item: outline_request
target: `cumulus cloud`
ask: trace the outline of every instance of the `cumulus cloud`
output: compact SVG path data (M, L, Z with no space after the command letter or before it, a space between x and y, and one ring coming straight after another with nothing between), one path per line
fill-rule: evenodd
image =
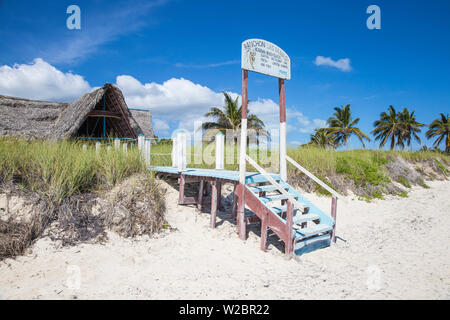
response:
M326 120L315 118L317 119L311 119L303 114L302 112L297 111L293 111L292 113L291 111L291 116L295 117L297 123L295 126L300 133L313 133L315 129L322 128L326 126Z
M117 77L116 82L124 94L127 104L131 107L137 107L149 109L155 114L162 115L168 119L175 120L179 120L186 116L193 115L197 116L206 112L213 106L221 106L223 103L223 94L215 92L207 87L182 78L179 79L175 78L170 79L160 84L153 82L144 84L133 77L128 75L122 75Z
M160 134L164 135L168 135L170 127L168 122L160 119L153 119L153 129Z
M315 65L320 66L327 66L334 67L342 71L347 72L352 70L351 66L350 65L350 60L351 59L347 58L340 59L336 61L329 57L317 56L315 60Z
M82 76L74 74L70 72L65 73L57 69L40 58L36 58L31 64L15 64L11 67L7 65L0 66L0 94L5 95L34 99L60 101L71 101L92 89L89 84Z

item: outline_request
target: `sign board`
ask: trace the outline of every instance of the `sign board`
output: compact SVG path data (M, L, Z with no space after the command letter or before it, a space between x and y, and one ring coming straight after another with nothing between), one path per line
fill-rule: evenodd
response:
M243 42L242 44L241 67L246 70L252 71L276 77L287 80L290 80L291 76L290 71L290 59L286 53L279 47L267 41L259 39L250 39Z

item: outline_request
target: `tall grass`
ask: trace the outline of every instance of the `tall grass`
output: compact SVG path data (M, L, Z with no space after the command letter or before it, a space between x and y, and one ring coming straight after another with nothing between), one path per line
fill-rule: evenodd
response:
M307 169L316 174L325 175L338 172L341 170L351 169L352 166L363 170L366 164L377 166L385 164L399 156L405 160L411 162L426 161L440 159L446 166L450 165L450 154L440 153L432 151L419 151L415 152L405 151L395 151L377 150L359 149L347 151L335 151L314 147L303 147L299 148L291 148L287 150L288 155Z
M109 152L104 144L97 155L94 145L88 145L87 150L83 151L82 143L75 141L49 141L35 140L30 142L15 138L0 138L0 182L14 181L27 190L38 192L50 201L59 203L65 198L78 193L96 191L100 189L112 187L125 178L135 173L146 171L145 164L136 147L125 153L121 150L115 150L111 148Z
M0 138L0 182L14 181L25 189L38 192L50 201L59 203L64 199L78 193L88 192L111 188L125 178L137 173L146 171L146 166L139 152L136 144L125 153L120 149L116 151L112 145L110 152L104 143L99 153L96 153L94 144L87 144L87 150L83 151L83 142L69 140L57 141L45 141L41 140L27 141L10 137ZM384 165L398 156L410 162L433 160L445 172L450 164L450 155L427 151L414 152L371 150L331 151L313 147L288 148L289 156L320 178L340 173L360 184L368 183L376 186L387 182ZM193 147L188 147L188 167L215 168L215 155L214 144L202 146L201 151ZM151 147L151 164L155 166L171 166L172 144L156 144ZM279 172L278 153L265 152L249 149L249 155L270 172ZM226 145L225 169L238 171L239 148L235 145ZM195 161L199 153L203 153L201 162ZM290 165L290 174L299 174ZM257 171L248 164L247 171Z

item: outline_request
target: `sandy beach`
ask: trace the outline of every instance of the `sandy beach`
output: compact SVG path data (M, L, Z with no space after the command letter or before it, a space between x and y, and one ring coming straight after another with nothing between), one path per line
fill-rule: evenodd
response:
M42 238L34 244L26 255L0 262L0 299L252 299L450 299L450 181L426 182L431 188L414 187L407 198L395 197L367 202L356 200L338 203L337 243L328 248L319 250L294 259L286 259L282 247L273 236L266 253L259 249L259 233L257 225L250 227L249 237L245 242L238 239L235 225L231 222L227 200L224 212L220 212L216 229L209 229L209 215L189 206L176 205L177 191L167 185L168 221L177 230L167 231L152 238L124 239L111 232L107 244L83 244L71 247L61 247L47 238ZM330 199L310 194L307 196L324 210L329 211Z

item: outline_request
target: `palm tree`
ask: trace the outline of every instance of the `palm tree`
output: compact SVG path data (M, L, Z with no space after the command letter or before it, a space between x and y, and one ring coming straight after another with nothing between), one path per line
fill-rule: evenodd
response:
M422 130L418 128L425 125L416 121L415 111L410 113L408 109L404 108L402 112L398 114L400 125L400 130L398 140L398 144L404 148L404 141L406 141L407 145L411 147L412 152L412 146L411 141L413 137L420 145L421 140L418 134Z
M315 129L313 134L310 135L310 140L309 145L313 145L322 148L327 149L327 148L331 149L335 149L337 146L335 142L334 138L327 130L327 128L321 128L319 129Z
M375 129L371 132L375 137L375 141L380 140L380 148L382 148L386 143L390 139L391 143L390 149L393 150L398 143L398 139L400 132L400 124L399 115L396 111L392 105L388 107L388 112L382 112L380 115L380 119L374 122Z
M238 107L238 96L234 100L228 93L224 92L225 103L223 110L213 106L210 111L203 116L212 118L216 121L202 123L201 129L205 130L212 129L216 129L225 134L226 130L232 130L233 134L234 142L237 142L238 137L237 135L241 125L241 116L242 106ZM253 129L257 130L258 134L267 136L268 132L264 129L266 124L254 114L248 114L247 119L247 125L248 129Z
M440 113L441 118L436 119L429 125L429 129L426 133L426 138L430 139L434 137L437 137L433 145L438 148L440 144L445 138L445 151L450 153L450 121L449 114L445 115L442 113Z
M348 105L334 108L335 112L332 117L329 118L327 122L329 126L326 131L334 138L336 144L339 145L345 143L347 146L347 150L349 150L349 139L352 134L356 135L361 142L364 148L365 146L363 139L370 141L370 138L363 132L358 128L354 126L359 122L360 118L352 120L350 106L348 103Z

